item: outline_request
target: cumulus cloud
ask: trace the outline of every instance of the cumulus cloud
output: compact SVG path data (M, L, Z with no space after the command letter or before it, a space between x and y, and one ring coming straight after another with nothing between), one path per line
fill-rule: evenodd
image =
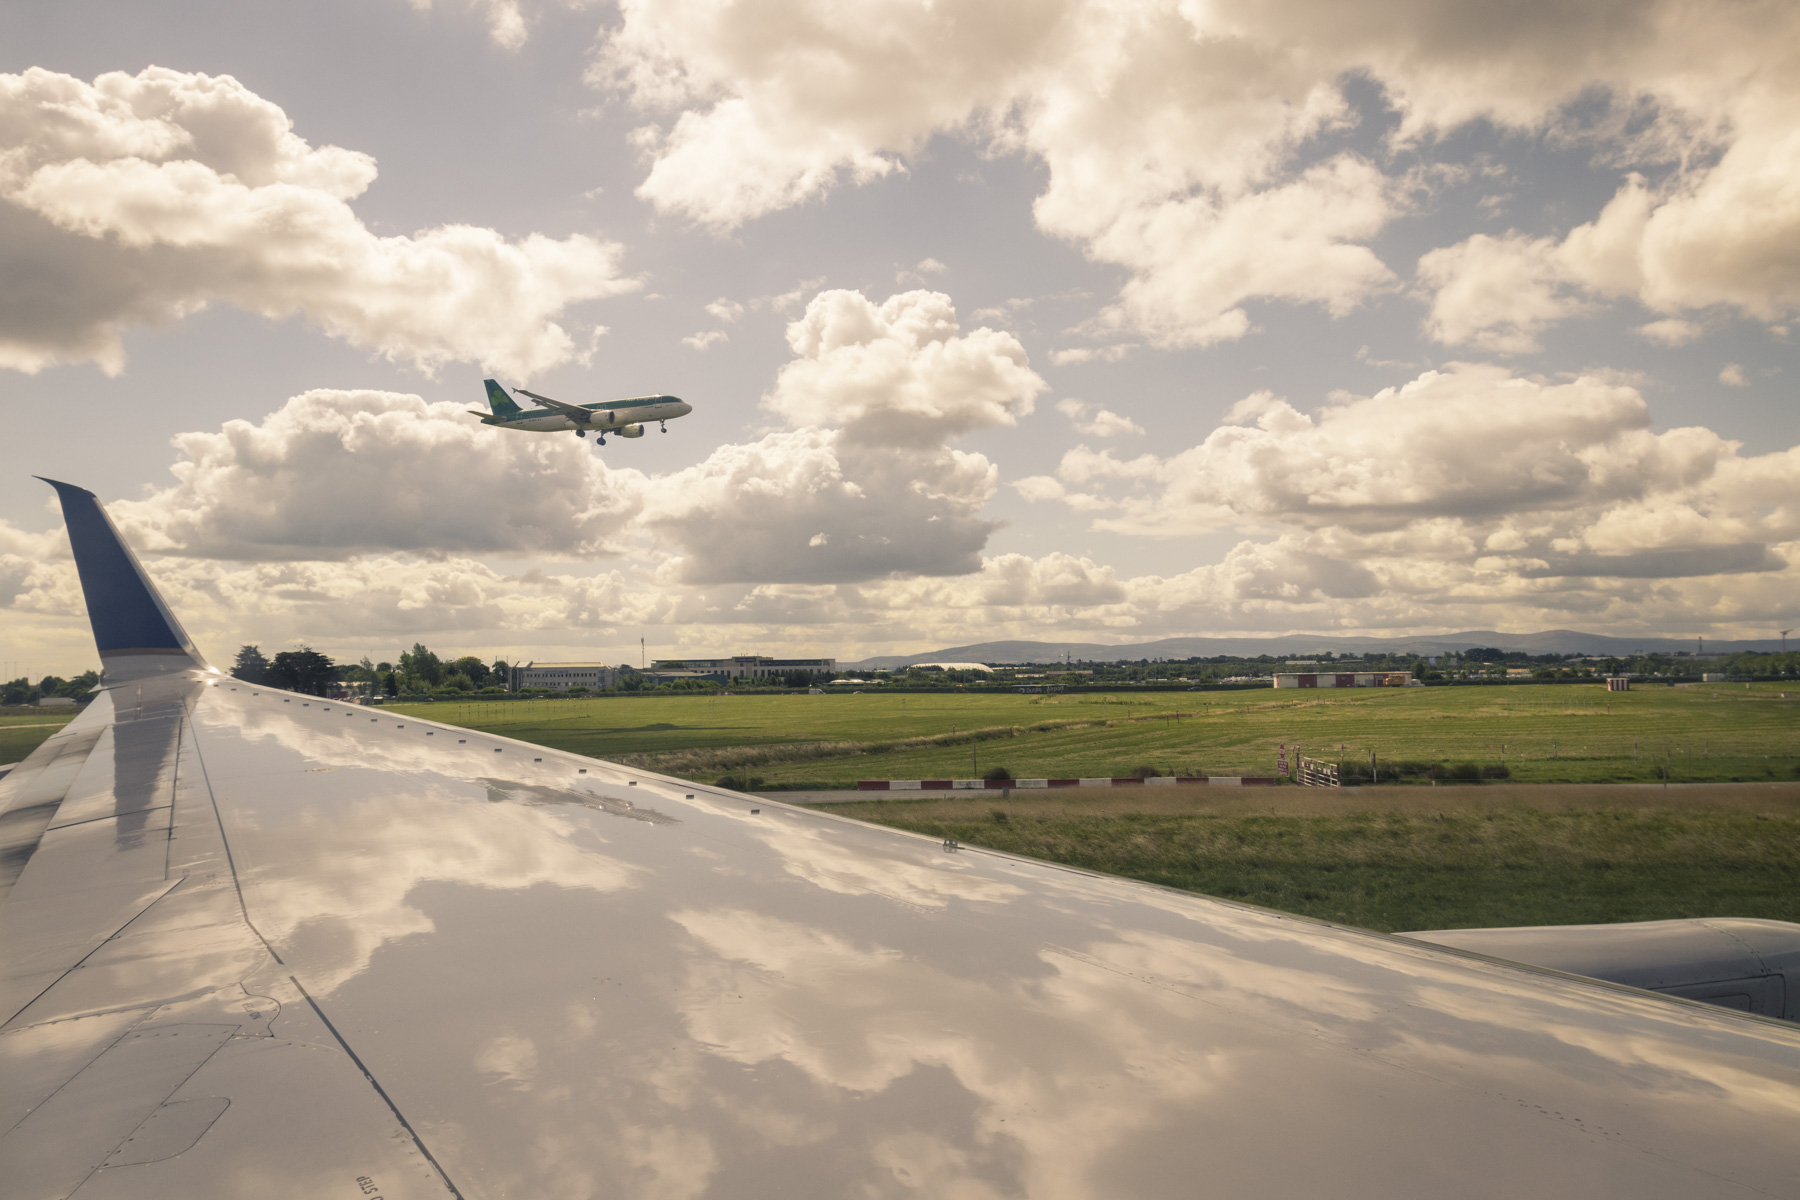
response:
M1715 165L1676 171L1662 186L1653 189L1640 174L1630 176L1594 221L1575 227L1563 239L1477 236L1453 247L1432 251L1420 260L1419 281L1434 293L1428 331L1440 341L1511 351L1534 349L1537 329L1586 308L1593 299L1631 298L1666 316L1639 328L1643 336L1670 346L1692 341L1705 327L1683 314L1728 309L1771 325L1800 310L1800 138L1793 130L1800 94L1790 81L1786 95L1763 95L1766 84L1716 115L1729 126L1709 143L1723 151Z
M721 447L702 463L658 480L651 486L645 526L680 549L676 573L684 583L830 583L863 581L898 574L955 575L980 569L980 553L996 524L978 515L996 488L997 471L983 456L942 448L884 447L837 430L802 429L770 435L754 443Z
M1057 477L1070 487L1121 482L1146 489L1141 499L1119 498L1117 525L1174 531L1227 518L1366 532L1401 529L1417 522L1447 519L1481 522L1550 511L1594 510L1688 488L1762 459L1738 458L1737 445L1698 427L1651 433L1648 406L1636 388L1606 377L1586 375L1561 384L1519 377L1496 367L1463 364L1443 371L1427 371L1410 383L1365 397L1344 397L1311 414L1266 391L1253 394L1227 411L1226 422L1199 445L1168 458L1146 455L1127 461L1080 447L1066 454Z
M380 551L422 554L551 553L589 557L617 553L621 533L641 511L644 475L631 469L615 470L573 437L508 434L482 426L455 404L429 404L416 395L321 389L294 397L258 424L233 419L216 432L191 432L177 436L176 483L143 500L116 505L117 519L134 541L148 551L229 560L341 559Z
M1740 586L1721 577L1792 577L1793 545L1800 536L1800 449L1754 456L1704 427L1653 431L1647 404L1634 386L1599 375L1557 382L1518 377L1497 367L1460 365L1366 397L1342 396L1313 413L1265 391L1241 400L1203 443L1174 455L1127 458L1081 446L1066 453L1055 476L1021 481L1023 497L1091 512L1100 530L1157 536L1240 530L1272 535L1272 541L1243 543L1219 564L1188 573L1184 586L1220 603L1272 605L1296 617L1354 608L1350 602L1381 596L1393 615L1452 609L1460 599L1492 604L1508 597L1564 606L1565 621L1582 607L1628 609L1624 581L1664 580L1660 600L1669 600L1668 580L1708 580L1684 594L1689 600L1710 586L1709 608L1729 607ZM1316 607L1293 607L1310 595Z
M667 568L685 583L807 584L974 571L994 523L978 515L996 488L997 469L984 457L947 444L968 431L1015 423L1043 388L1016 340L984 328L962 333L948 296L913 291L876 303L853 291L820 293L787 331L795 358L779 372L763 406L790 428L747 443L722 445L694 466L661 476L613 466L572 436L496 432L453 405L387 392L316 390L294 397L259 423L241 420L176 438L175 484L115 507L123 529L147 552L241 562L349 560L378 553L432 557L488 554L599 558L660 546L677 554ZM30 539L12 534L18 550L0 540L0 579L22 587Z
M1498 353L1528 353L1540 349L1538 332L1588 307L1574 288L1576 280L1560 260L1557 245L1549 238L1529 239L1514 235L1498 238L1478 234L1457 245L1427 252L1418 263L1416 278L1432 295L1426 331L1436 340L1450 344L1470 344Z
M878 305L854 290L822 291L808 305L803 316L788 326L787 339L796 357L782 368L764 406L795 426L839 426L852 441L895 447L924 448L979 429L1013 425L1032 411L1036 397L1047 385L1029 367L1027 354L1014 336L983 327L962 335L951 299L940 292L915 291L894 295Z
M1718 305L1773 322L1799 305L1800 138L1793 133L1800 96L1791 48L1800 41L1800 13L1770 1L1721 10L1676 1L1478 14L1451 0L1412 0L1350 10L1313 1L1109 4L1096 0L992 0L946 7L874 0L848 25L830 4L756 0L725 6L694 0L626 0L589 73L597 85L622 93L654 119L638 140L651 161L639 194L663 210L721 230L820 196L835 186L893 175L933 136L948 134L1036 157L1048 171L1034 210L1040 228L1131 274L1096 328L1126 328L1161 345L1195 345L1241 337L1252 327L1246 303L1274 298L1342 313L1397 281L1369 243L1415 202L1419 181L1399 167L1471 121L1550 135L1589 150L1600 169L1634 168L1602 215L1561 239L1515 233L1462 244L1429 261L1420 281L1433 295L1433 336L1497 350L1525 350L1545 324L1584 310L1582 302L1628 295L1669 316ZM1375 83L1395 124L1380 151L1349 141L1360 116L1345 92L1350 79Z
M420 635L523 639L536 643L586 639L617 626L753 626L786 640L789 625L866 619L871 607L855 597L915 578L980 574L994 522L980 514L997 487L998 470L987 458L949 445L961 433L1015 423L1043 388L1015 339L983 328L963 333L947 296L915 291L876 302L851 291L821 293L787 331L795 356L764 398L765 408L788 428L717 448L691 467L662 475L616 466L570 435L508 433L483 426L458 406L389 392L316 390L294 397L259 422L238 420L175 438L174 482L137 500L113 501L109 508L202 641L301 639L363 645ZM60 533L32 534L0 522L0 605L31 627L18 630L21 648L52 631L72 642L81 599ZM606 565L511 571L483 558Z
M1059 366L1095 362L1116 362L1121 360L1137 347L1135 343L1116 343L1097 347L1076 347L1059 349L1051 352L1049 356L1052 363Z
M682 343L697 351L705 351L712 345L729 340L728 334L719 330L705 330L681 339Z
M896 282L902 285L923 285L931 278L948 270L947 265L936 259L928 257L911 268L904 268L896 272Z
M135 325L168 323L220 301L272 318L302 316L332 336L428 371L445 362L466 360L524 375L585 356L584 342L562 324L571 306L635 288L618 270L622 247L589 236L505 238L491 229L455 224L395 237L379 237L363 224L348 204L373 182L377 170L370 156L333 146L314 147L295 134L286 113L233 79L149 67L135 76L114 72L87 82L39 68L0 77L0 271L9 283L0 299L0 366L31 373L61 362L94 361L111 374L123 369L122 331Z
M996 489L997 470L984 456L952 449L946 443L975 430L1012 425L1030 411L1044 386L1015 337L983 327L962 333L951 298L940 293L913 290L876 303L857 291L831 290L816 295L786 332L794 358L781 369L762 407L791 428L749 444L722 447L703 463L653 482L645 527L680 547L679 577L690 584L758 582L812 584L869 580L888 575L953 575L975 571L994 523L977 515Z
M1741 365L1736 363L1727 363L1720 371L1718 377L1721 383L1734 387L1743 387L1748 386L1748 381Z
M1706 333L1706 327L1701 323L1681 318L1664 318L1639 326L1635 332L1653 343L1670 347L1685 345L1697 340Z
M705 306L705 311L723 323L733 323L741 317L745 310L745 306L728 298L722 297L717 300Z
M1099 437L1107 438L1130 435L1142 436L1145 431L1141 426L1129 418L1102 407L1075 399L1065 399L1057 403L1056 408L1077 426Z

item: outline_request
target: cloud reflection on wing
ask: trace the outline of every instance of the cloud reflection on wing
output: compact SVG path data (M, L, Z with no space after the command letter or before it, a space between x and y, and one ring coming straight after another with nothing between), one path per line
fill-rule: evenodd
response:
M1744 1148L1796 1116L1800 1034L1759 1067L1740 1017L1693 1013L1653 998L1488 964L1392 939L984 852L961 852L852 822L695 788L692 802L649 778L624 799L605 765L575 784L568 759L535 766L478 746L452 750L384 715L383 737L350 737L309 711L201 730L258 922L326 984L345 1027L380 1032L374 1052L453 1169L476 1171L489 1193L676 1197L787 1192L974 1197L1235 1194L1392 1194L1427 1176L1510 1195L1569 1189L1572 1145L1602 1190L1632 1190L1679 1160L1739 1180ZM1769 1173L1741 1180L1781 1191Z
M490 803L497 789L474 772L478 760L392 737L374 737L330 724L337 712L296 717L265 696L222 720L209 720L205 708L195 715L212 785L222 804L241 882L257 928L290 958L303 962L321 994L328 994L366 969L382 945L434 931L434 922L409 899L423 883L451 881L504 892L542 885L606 892L628 888L640 872L601 851L590 821L575 817L591 809L650 819L619 804L545 804L542 786L522 785L519 803ZM271 769L271 746L290 752L289 770ZM471 769L452 774L459 761ZM345 727L362 714L352 710Z

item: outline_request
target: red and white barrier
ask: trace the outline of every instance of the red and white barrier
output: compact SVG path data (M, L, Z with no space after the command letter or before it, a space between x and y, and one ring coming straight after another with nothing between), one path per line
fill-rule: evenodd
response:
M1129 777L993 780L975 779L903 780L858 780L856 789L865 791L984 790L1132 786L1169 786L1190 785L1213 786L1275 786L1279 781L1277 777L1164 777L1147 778Z

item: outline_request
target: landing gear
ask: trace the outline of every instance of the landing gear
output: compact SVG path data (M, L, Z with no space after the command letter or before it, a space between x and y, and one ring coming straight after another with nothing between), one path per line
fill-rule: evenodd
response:
M578 438L584 438L588 435L586 429L582 428L577 428L575 431Z
M598 434L597 439L598 445L605 446L606 442L604 434Z
M666 421L661 423L660 428L662 433L667 433Z

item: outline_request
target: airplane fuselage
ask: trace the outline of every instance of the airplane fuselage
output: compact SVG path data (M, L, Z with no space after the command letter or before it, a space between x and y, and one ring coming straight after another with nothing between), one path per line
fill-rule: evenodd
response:
M613 432L632 425L658 423L692 413L692 406L674 396L660 395L610 401L576 406L593 414L585 423L570 413L540 409L526 410L514 416L489 415L481 417L484 424L510 429L537 432L565 432L573 430L591 430L601 433Z

